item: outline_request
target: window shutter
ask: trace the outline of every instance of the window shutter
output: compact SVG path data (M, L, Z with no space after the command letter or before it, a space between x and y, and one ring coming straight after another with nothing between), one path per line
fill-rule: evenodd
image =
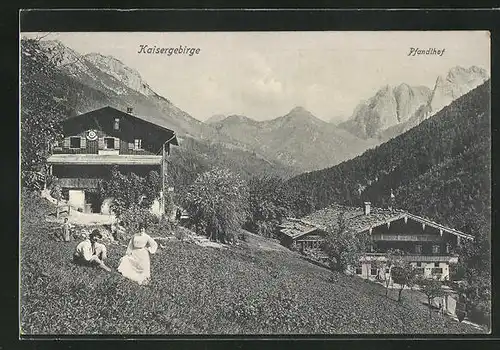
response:
M129 150L133 150L135 146L136 145L132 142L133 143L128 143L128 148Z
M104 138L102 137L100 137L98 143L98 148L100 149L104 149L105 147Z
M120 149L120 139L118 138L114 138L114 148L116 149Z
M70 139L69 137L65 137L63 143L63 147L66 148L70 148Z
M81 137L81 143L80 147L81 149L85 149L86 147L86 137Z

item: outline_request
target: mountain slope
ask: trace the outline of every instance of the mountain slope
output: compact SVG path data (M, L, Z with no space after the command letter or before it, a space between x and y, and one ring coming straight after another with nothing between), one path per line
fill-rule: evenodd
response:
M359 154L374 144L370 141L361 140L347 132L319 119L302 107L296 107L286 115L270 120L260 122L244 116L230 116L219 122L211 123L217 131L217 140L230 140L234 143L238 143L250 150L258 152L270 159L276 159L283 163L306 171L318 169L333 165Z
M441 76L437 78L434 88L430 91L429 87L421 86L412 87L406 84L402 84L396 87L385 86L378 91L375 96L366 101L360 103L355 109L350 119L339 126L362 138L375 138L384 142L414 127L430 116L435 114L445 106L450 104L454 100L486 81L488 77L487 70L473 66L467 69L460 67L453 67L445 77Z
M379 136L381 131L405 122L414 116L417 110L423 105L427 105L431 94L430 89L421 86L415 87L411 87L406 84L402 84L394 88L388 85L380 89L375 96L365 102L362 102L356 107L350 120L342 124L343 127L362 138L375 138Z
M486 70L473 66L467 69L460 67L455 67L450 70L446 76L440 76L437 78L430 103L432 111L435 113L451 103L451 102L484 82L489 78Z
M142 78L138 72L126 66L120 61L115 58L94 53L82 55L67 47L58 41L41 41L40 45L47 51L50 56L63 59L58 65L60 69L81 83L102 92L108 96L106 103L118 109L125 110L129 107L133 107L134 113L150 117L153 122L174 130L181 135L190 135L195 137L210 136L210 129L204 124L178 108L168 100L156 94ZM98 101L92 101L92 95L89 98L77 101L75 107L77 113L83 113L106 106Z
M419 215L428 216L452 227L469 231L487 230L490 216L490 140L490 80L459 98L443 109L414 128L356 158L331 168L297 176L289 181L290 190L296 197L296 209L300 212L308 212L315 208L322 208L334 202L359 205L362 201L369 200L377 206L387 206L391 187L396 195L395 206L406 209Z
M207 123L205 124L209 124L219 122L225 119L226 117L226 115L221 114L217 114L212 116L203 122Z
M137 114L153 122L176 131L181 141L180 147L172 147L171 166L173 186L180 188L199 173L214 166L226 167L246 177L252 174L271 174L285 176L297 175L297 171L275 160L270 160L259 154L229 142L221 143L215 142L213 136L215 129L193 118L166 99L152 91L136 71L124 66L120 61L112 57L93 54L83 56L59 42L49 41L39 41L40 45L44 51L57 65L59 69L51 84L39 87L50 89L49 95L73 111L69 116L82 113L109 105L124 111L129 107L133 107L133 114Z

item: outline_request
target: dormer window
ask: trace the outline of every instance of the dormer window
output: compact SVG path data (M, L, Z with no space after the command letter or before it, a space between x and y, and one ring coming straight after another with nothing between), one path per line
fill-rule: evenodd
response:
M144 149L142 147L142 139L135 139L134 142L134 149L136 150L140 150Z
M115 118L114 121L114 130L116 131L120 130L120 122L119 118Z

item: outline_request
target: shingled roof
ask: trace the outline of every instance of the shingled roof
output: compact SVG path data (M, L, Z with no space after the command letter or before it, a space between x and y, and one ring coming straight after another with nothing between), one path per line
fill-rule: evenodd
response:
M281 226L281 232L295 239L316 229L325 230L329 227L334 229L338 227L338 221L341 214L343 213L347 228L354 230L357 232L363 232L375 227L397 220L404 218L409 218L416 221L464 238L473 240L473 236L464 233L437 223L429 219L412 214L402 210L393 209L371 208L369 213L365 215L364 208L345 206L335 204L325 208L314 212L300 219L288 218Z

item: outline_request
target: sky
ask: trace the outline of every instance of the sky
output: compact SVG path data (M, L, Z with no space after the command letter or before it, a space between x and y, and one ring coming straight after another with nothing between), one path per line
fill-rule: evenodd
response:
M205 120L216 114L240 114L259 120L272 119L286 114L295 106L302 106L322 120L342 121L350 117L358 103L371 97L382 87L388 84L394 86L404 83L411 85L424 85L432 89L438 76L445 75L454 65L468 68L473 65L486 69L490 75L490 34L484 31L344 32L170 32L160 33L142 32L120 33L50 33L43 39L58 40L81 54L94 52L114 56L128 66L137 70L154 91L167 98L180 108L199 120ZM163 48L176 48L180 46L200 49L198 53L191 56L179 54L175 55L139 53L140 45ZM442 55L408 55L412 48L445 50Z

